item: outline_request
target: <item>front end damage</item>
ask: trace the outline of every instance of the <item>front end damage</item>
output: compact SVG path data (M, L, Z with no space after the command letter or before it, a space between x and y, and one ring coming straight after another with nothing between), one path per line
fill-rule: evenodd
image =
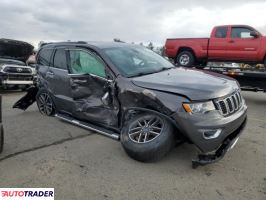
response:
M214 153L208 154L199 154L197 158L192 160L192 168L197 168L198 166L202 166L216 162L222 159L228 151L230 151L236 144L242 132L245 127L247 122L247 118L246 117L244 121L241 125L241 126L226 138L221 145Z
M177 120L168 117L173 111L177 109L176 105L169 110L170 106L166 109L166 108L160 100L163 94L166 99L164 100L172 100L174 96L173 94L163 93L157 91L153 91L152 96L150 90L144 89L140 89L140 91L133 90L127 91L123 83L122 91L119 91L119 96L122 104L128 106L123 106L124 110L123 111L124 114L129 114L122 117L122 121L127 121L129 116L133 115L129 110L132 110L134 115L135 112L151 112L151 109L155 110L155 108L161 111L155 113L171 119L173 125L175 125L177 131L181 133L182 131L177 123L176 125ZM247 119L243 117L243 121L239 123L239 127L230 134L220 143L221 145L216 150L211 153L203 153L198 155L197 158L192 160L192 168L197 168L198 166L202 166L216 162L222 159L229 150L233 148L241 134L246 125ZM114 139L119 140L119 132L115 133L109 130L103 128L94 124L78 120L72 117L68 116L61 115L60 113L56 113L56 117L63 120L86 129L95 131ZM27 90L27 94L14 104L13 108L25 110L36 101L36 96L39 90L37 86L31 87ZM179 138L183 141L189 141L188 137L182 133ZM177 101L183 102L185 100L180 97ZM142 108L149 104L150 108ZM168 102L169 105L174 105L172 102ZM138 105L137 107L133 107L133 105ZM166 104L166 101L163 103ZM156 108L155 106L156 101Z

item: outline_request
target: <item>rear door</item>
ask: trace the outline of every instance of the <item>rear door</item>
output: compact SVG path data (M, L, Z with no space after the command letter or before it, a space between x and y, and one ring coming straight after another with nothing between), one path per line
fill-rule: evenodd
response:
M114 79L105 63L103 61L95 52L84 49L69 49L69 62L70 70L71 74L69 75L72 95L73 100L72 113L75 117L80 119L104 125L116 127L118 124L117 116L119 107L118 102L114 94L115 92Z
M253 30L253 29L246 27L236 26L238 27L232 27L230 34L230 39L228 45L228 53L230 60L239 61L254 61L258 60L259 47L260 43L260 39L252 36L250 34Z
M228 55L227 50L228 46L228 42L229 38L228 37L228 33L229 31L228 26L220 26L222 27L217 27L214 33L213 32L209 41L208 54L209 61L210 60L226 60Z
M66 51L65 47L61 47L55 49L52 61L52 63L49 68L46 74L46 80L49 82L53 100L57 110L63 112L71 113L72 100L71 96L70 79L68 75L68 71L67 60Z
M48 71L52 61L52 55L54 50L51 48L43 48L38 52L37 59L37 64L36 68L37 70L39 82L40 82L41 86L44 86L45 84L46 89L50 90L51 86L52 87L48 81L46 79L47 71Z

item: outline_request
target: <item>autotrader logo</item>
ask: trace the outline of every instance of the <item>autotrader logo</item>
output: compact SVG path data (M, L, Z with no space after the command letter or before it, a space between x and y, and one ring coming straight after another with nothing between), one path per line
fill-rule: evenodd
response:
M54 200L54 188L0 188L0 200L30 200L28 199L33 200L37 199L40 200Z

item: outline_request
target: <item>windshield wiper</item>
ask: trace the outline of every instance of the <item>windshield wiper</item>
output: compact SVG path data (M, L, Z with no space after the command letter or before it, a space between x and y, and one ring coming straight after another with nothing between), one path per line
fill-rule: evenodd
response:
M130 77L131 78L141 76L152 74L157 73L164 71L169 70L175 67L164 67L160 69L160 70L148 72L140 72L134 75L128 77Z
M131 76L128 77L131 78L142 76L151 74L156 73L158 72L154 71L156 72L152 71L154 72L140 72Z

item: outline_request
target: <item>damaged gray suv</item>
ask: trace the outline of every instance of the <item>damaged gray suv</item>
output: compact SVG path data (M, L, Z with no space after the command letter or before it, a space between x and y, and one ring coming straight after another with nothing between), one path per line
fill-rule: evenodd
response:
M247 107L240 91L238 83L230 78L210 72L176 67L159 55L143 47L121 43L67 42L63 43L52 43L42 46L37 55L37 72L38 76L36 86L29 89L27 94L15 104L13 108L27 109L36 99L39 110L42 114L55 117L81 127L91 130L120 141L127 154L136 160L145 162L159 159L168 153L177 141L185 141L195 145L200 152L197 158L192 161L194 167L214 162L222 158L228 150L235 145L246 123L247 113Z

